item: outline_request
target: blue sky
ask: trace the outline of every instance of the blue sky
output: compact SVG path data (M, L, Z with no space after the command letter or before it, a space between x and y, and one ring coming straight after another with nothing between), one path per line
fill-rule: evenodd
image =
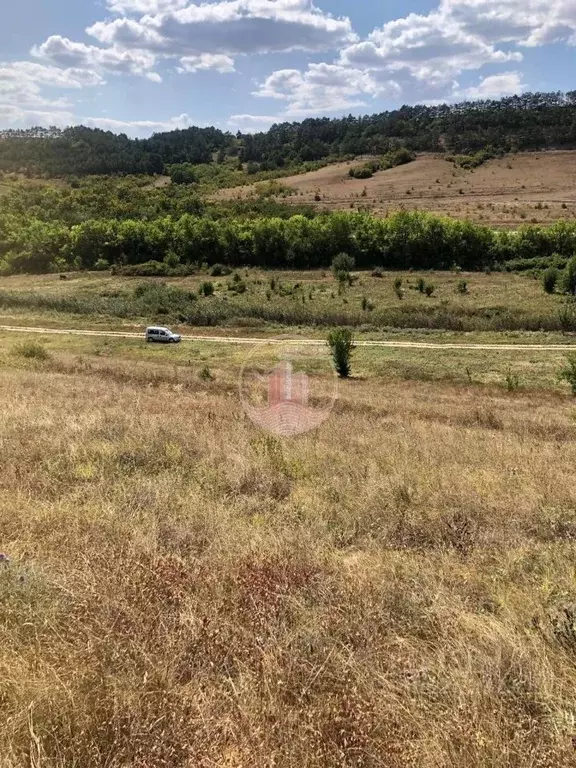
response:
M405 104L496 97L527 91L576 89L576 0L340 0L97 0L19 0L4 7L0 38L0 128L32 126L83 124L138 136L190 125L215 125L225 130L261 130L276 122L314 116L373 113Z

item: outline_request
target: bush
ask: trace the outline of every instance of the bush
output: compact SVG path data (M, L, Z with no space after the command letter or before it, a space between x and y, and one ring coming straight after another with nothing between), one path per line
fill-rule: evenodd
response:
M564 271L563 280L563 291L571 295L576 295L576 256L573 256L568 262Z
M371 275L373 278L382 279L384 275L383 271L379 266L372 271Z
M556 286L558 282L559 274L558 269L554 267L549 267L543 274L542 280L544 291L548 294L552 294L555 292Z
M164 277L169 275L170 269L167 263L155 261L149 261L141 264L127 265L118 268L116 273L122 276Z
M576 302L571 297L561 305L558 311L558 321L560 328L563 332L570 332L576 330Z
M421 293L424 293L426 289L426 283L424 279L425 278L419 277L421 278L418 278L416 286L418 291Z
M214 264L210 271L210 275L214 277L225 276L231 274L231 268L225 265L221 264Z
M512 373L511 369L508 369L505 378L505 384L508 391L511 392L518 390L520 386L520 380L518 374Z
M14 354L27 359L33 359L43 361L48 360L50 356L47 350L43 346L36 342L32 341L18 343L13 348Z
M349 378L351 371L351 358L354 347L353 340L353 336L351 330L347 328L339 328L331 331L328 337L328 344L331 349L335 370L341 378Z
M242 294L246 292L247 288L246 283L241 280L237 280L239 281L233 282L228 284L228 290L237 294Z
M464 295L468 293L467 281L466 280L462 280L458 282L457 287L457 292L460 294Z
M199 289L199 294L205 296L203 297L208 297L214 295L214 287L212 282L207 281L202 283Z
M434 293L435 289L435 286L430 283L425 285L425 293L427 297L431 297Z
M94 270L99 271L105 271L109 269L110 269L110 265L108 261L108 260L101 258L95 262L94 266Z
M559 379L568 383L571 387L572 395L576 397L576 355L571 355L567 357L565 366L561 370L559 374Z
M213 380L213 376L210 370L207 366L204 366L199 373L199 378L203 381L209 381Z
M337 279L342 282L342 281L347 279L349 274L355 268L355 259L351 256L345 253L340 253L332 260L332 269L333 273Z

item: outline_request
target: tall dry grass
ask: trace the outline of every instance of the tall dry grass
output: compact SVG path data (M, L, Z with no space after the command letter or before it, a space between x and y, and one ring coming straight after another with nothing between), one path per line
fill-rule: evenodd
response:
M261 434L241 413L232 371L211 382L132 378L119 362L86 372L32 363L29 369L2 369L0 549L12 558L0 571L0 765L12 767L122 766L331 767L336 766L552 768L574 764L576 665L576 488L571 481L576 459L576 427L572 402L562 396L500 392L422 383L346 382L331 420L319 431L288 442Z

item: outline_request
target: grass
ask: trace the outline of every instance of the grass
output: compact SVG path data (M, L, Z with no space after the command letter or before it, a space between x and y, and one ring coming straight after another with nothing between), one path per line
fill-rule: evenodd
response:
M155 347L128 340L46 337L49 361L11 355L14 338L2 337L0 354L1 402L0 548L11 560L0 564L0 671L2 681L0 747L3 765L66 766L310 766L527 767L568 765L573 760L576 590L574 579L576 490L569 481L576 459L576 411L570 395L529 389L507 392L503 380L498 386L404 379L389 372L397 350L386 351L380 372L375 350L355 350L356 378L341 383L339 400L328 422L317 431L293 440L278 440L260 431L244 416L238 397L238 372L244 350L220 345ZM467 357L467 365L485 369L486 360ZM212 380L198 377L209 366Z
M366 332L382 329L421 329L462 332L539 331L558 332L566 328L561 316L565 297L545 294L539 280L530 277L504 273L453 273L447 272L413 273L383 273L383 278L377 278L368 273L357 273L357 282L341 291L329 272L267 272L241 269L238 273L239 282L232 277L213 278L214 296L199 297L199 289L206 280L206 274L164 280L114 277L97 273L72 275L68 281L60 281L56 275L34 277L16 276L3 279L0 294L0 311L15 314L50 314L74 316L96 322L104 317L125 318L140 322L167 322L201 326L236 326L258 328L284 328L347 325ZM433 296L417 291L419 279L434 286ZM399 298L393 287L401 278L404 298ZM467 279L467 294L457 291L462 279ZM242 285L242 294L235 289Z

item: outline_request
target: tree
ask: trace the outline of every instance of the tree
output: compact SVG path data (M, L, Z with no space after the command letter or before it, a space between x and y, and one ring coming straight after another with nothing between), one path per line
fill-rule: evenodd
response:
M353 337L351 330L346 328L339 328L331 331L328 337L328 344L331 350L334 366L336 371L341 378L349 378L351 371L351 360L352 352L354 348Z
M542 281L544 290L547 294L554 294L558 280L559 274L557 267L551 267L546 269L543 275Z
M564 283L563 287L565 292L571 295L576 295L576 256L573 256L568 262L564 274Z
M343 283L350 278L350 272L355 268L355 259L346 253L340 253L332 260L332 271L338 282Z

